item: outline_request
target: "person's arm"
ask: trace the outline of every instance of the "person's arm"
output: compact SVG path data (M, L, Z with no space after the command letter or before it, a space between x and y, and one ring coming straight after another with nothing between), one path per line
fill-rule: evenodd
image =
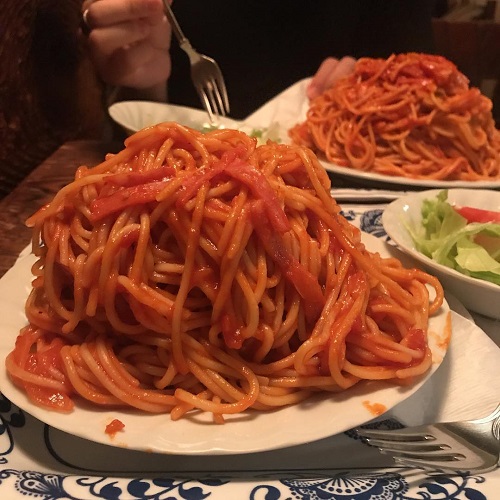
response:
M115 93L117 98L139 98L162 101L166 100L167 87L166 83L171 72L170 50L171 32L170 27L163 13L162 0L84 0L81 12L87 10L86 19L90 30L87 36L87 41L91 59L98 74L106 84L116 87Z

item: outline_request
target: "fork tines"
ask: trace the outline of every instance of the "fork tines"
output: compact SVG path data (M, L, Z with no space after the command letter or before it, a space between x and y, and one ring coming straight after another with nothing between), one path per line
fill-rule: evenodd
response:
M480 473L489 471L497 467L500 457L500 405L489 415L480 419L430 424L394 430L386 430L361 428L355 429L358 435L369 444L378 448L383 453L392 454L396 463L407 466L446 472L459 472Z
M442 462L446 465L451 466L451 462L456 462L464 459L465 455L451 451L449 445L439 442L436 437L428 433L420 434L404 429L393 431L367 430L357 430L358 435L364 438L368 444L378 448L383 454L391 454L397 463L409 465L410 460L413 466L420 466L432 460L434 469L437 462ZM425 456L425 461L421 461L423 456Z
M473 461L465 455L467 451L464 445L457 440L455 436L443 433L440 429L434 426L432 427L420 426L417 431L411 428L392 430L356 429L356 433L369 444L379 449L381 453L392 455L396 464L402 466L415 467L423 469L447 472L461 470L473 470L478 467L482 472L493 469L497 464L485 467L482 460L477 459Z
M173 32L179 43L180 48L188 55L190 61L192 81L207 112L211 123L215 123L218 116L226 116L229 112L229 102L226 87L222 73L218 65L215 60L195 50L183 32L172 9L168 0L163 0L165 14L171 25Z
M221 70L215 60L207 56L201 55L197 66L192 68L193 81L200 98L209 115L211 122L214 122L216 116L225 116L229 114L230 110L228 95L227 90Z

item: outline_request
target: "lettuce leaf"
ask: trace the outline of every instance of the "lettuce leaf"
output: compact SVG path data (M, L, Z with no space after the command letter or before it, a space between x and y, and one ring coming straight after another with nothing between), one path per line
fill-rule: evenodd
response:
M418 250L428 257L441 264L454 269L464 274L500 285L500 223L468 223L466 219L459 214L447 200L448 190L442 190L435 199L425 199L422 204L421 211L422 218L420 227L406 226Z

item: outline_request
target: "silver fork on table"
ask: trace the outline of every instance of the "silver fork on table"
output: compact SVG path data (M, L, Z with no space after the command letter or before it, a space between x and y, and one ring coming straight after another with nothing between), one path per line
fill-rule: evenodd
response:
M394 430L376 430L361 428L356 429L357 434L366 440L369 444L379 448L382 453L391 454L397 464L431 470L436 470L446 472L455 472L466 471L472 473L481 473L494 469L498 464L500 453L500 404L496 409L485 418L474 420L431 424Z
M163 0L165 14L171 25L172 30L178 41L181 48L189 57L191 68L191 77L202 103L208 114L211 123L215 125L217 116L225 116L229 113L230 109L227 91L223 76L219 66L214 59L200 53L195 50L188 39L184 34L173 12L168 0Z

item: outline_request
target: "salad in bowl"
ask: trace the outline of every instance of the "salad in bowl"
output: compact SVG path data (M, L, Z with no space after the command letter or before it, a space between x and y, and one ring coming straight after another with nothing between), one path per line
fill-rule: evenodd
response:
M500 192L491 190L459 189L440 190L436 189L408 194L392 202L384 212L382 222L386 233L402 250L418 260L441 280L443 286L455 295L469 309L487 316L500 319Z

